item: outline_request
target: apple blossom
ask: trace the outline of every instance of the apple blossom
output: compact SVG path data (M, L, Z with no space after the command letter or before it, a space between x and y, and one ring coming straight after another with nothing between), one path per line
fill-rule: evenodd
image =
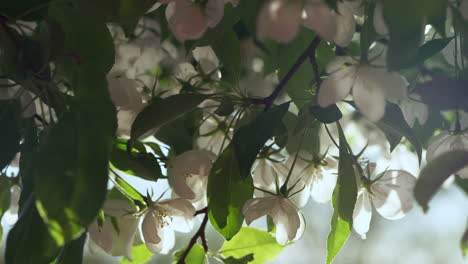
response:
M426 156L426 160L429 162L433 160L444 153L451 151L458 150L468 150L468 133L464 132L452 132L444 131L439 134L431 139L428 145ZM464 179L468 179L468 167L466 167L455 173Z
M338 57L327 66L327 72L331 73L324 81L321 85L318 95L318 102L321 107L326 107L342 100L349 94L352 93L356 106L365 117L372 121L377 121L383 117L385 111L386 99L393 100L400 100L406 97L407 88L403 78L398 73L390 72L383 68L373 67L367 64L357 64L351 57Z
M128 201L120 200L109 200L105 202L103 209L105 213L106 217L100 228L96 219L88 228L88 229L91 240L102 249L113 256L124 256L131 260L132 260L132 248L134 239L137 232L138 226L140 219L131 213L137 211L137 208ZM114 221L109 218L113 217Z
M385 22L383 13L383 9L384 7L382 2L377 2L374 10L373 19L374 28L378 34L382 35L384 36L389 34L389 30Z
M404 217L413 207L413 199L412 190L416 182L416 178L408 172L401 170L387 170L377 175L372 174L375 168L375 164L370 163L366 169L366 175L358 180L358 194L353 214L353 229L365 240L367 231L368 232L372 215L372 207L375 207L378 213L383 217L387 219L394 220Z
M209 0L204 4L188 0L173 0L168 5L166 9L166 16L169 26L177 39L180 41L193 40L200 38L209 27L215 27L223 17L224 13L224 0Z
M174 193L179 197L188 200L193 203L201 202L203 204L197 207L203 207L206 203L206 193L208 178L211 169L216 156L214 153L206 150L191 150L181 154L169 161L167 173L168 175L168 179Z
M405 121L408 123L410 127L414 126L416 120L418 120L418 123L421 125L425 124L427 120L429 115L429 111L427 105L424 104L416 100L420 99L419 95L411 95L413 96L407 98L400 101L400 107L402 111Z
M187 232L191 230L191 221L195 213L195 208L187 200L178 198L176 199L157 202L149 205L148 210L143 219L141 229L141 233L143 237L143 240L150 251L154 253L160 253L167 254L174 246L175 242L174 229L181 232Z

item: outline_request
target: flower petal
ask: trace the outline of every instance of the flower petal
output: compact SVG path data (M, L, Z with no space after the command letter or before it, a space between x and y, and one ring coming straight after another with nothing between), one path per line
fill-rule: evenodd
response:
M155 253L159 253L161 250L161 245L162 240L161 235L162 227L163 223L159 223L158 217L154 215L152 210L149 210L145 216L143 220L141 228L142 228L142 232L145 243L147 247L151 252Z
M355 22L353 13L351 9L343 2L338 2L337 6L339 14L336 17L337 30L336 34L334 38L334 42L339 46L344 47L348 45L351 41L355 32L356 23Z
M357 198L355 206L353 213L353 229L364 239L366 239L366 235L369 230L372 214L372 207L369 193L366 189L362 188L359 192Z
M247 225L250 225L250 223L259 218L265 215L270 214L275 206L277 197L275 196L267 196L269 197L259 198L254 198L247 201L244 205L242 211L245 217L245 218Z
M306 15L302 22L304 26L314 31L323 39L330 42L334 41L337 34L337 14L324 3L309 3L304 8Z
M383 6L382 2L377 2L377 3L374 10L373 19L374 27L377 33L383 36L390 34L387 26L384 20L383 11L384 6Z
M321 107L326 107L330 105L334 104L344 99L350 92L351 88L355 82L356 78L356 66L353 65L337 71L333 73L324 80L321 85L318 95L318 102Z
M279 245L285 245L290 242L294 240L298 235L299 228L303 233L301 226L301 218L298 211L299 211L287 198L277 197L273 211L271 214L272 219L276 227L276 238ZM300 233L299 237L302 235Z
M333 192L337 182L338 175L336 170L332 170L325 168L319 168L314 175L312 183L311 194L312 198L318 203L327 203L331 200Z
M302 6L298 3L281 0L271 0L265 4L258 15L257 28L257 38L261 40L268 38L284 43L289 42L295 38L299 30L299 26L301 21Z
M384 91L379 86L375 86L374 83L369 81L374 77L371 76L371 72L367 66L361 66L358 71L356 80L354 84L352 93L357 107L362 114L371 121L376 121L380 120L383 116L385 111L385 106L386 104Z

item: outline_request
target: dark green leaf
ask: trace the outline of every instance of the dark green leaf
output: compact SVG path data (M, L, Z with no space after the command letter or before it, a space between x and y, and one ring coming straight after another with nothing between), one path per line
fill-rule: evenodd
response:
M0 14L12 18L17 18L23 20L35 20L40 19L42 15L44 15L47 9L47 3L51 0L22 0L14 3L7 1L0 1Z
M142 153L138 152L128 153L126 150L126 145L118 144L113 150L110 157L110 160L113 166L122 171L130 175L136 176L146 180L155 181L161 176L161 170L157 159L150 153Z
M4 169L14 158L16 154L20 148L20 142L19 123L21 108L19 101L15 100L0 100L0 149L1 147L0 156L0 171Z
M327 264L331 263L346 242L351 232L353 221L353 212L356 201L357 193L356 182L353 165L352 155L348 150L348 144L342 129L339 125L339 163L337 184L334 191L332 200L333 204L334 212L331 223L331 230L327 242L327 248L328 252L327 259Z
M439 110L453 110L458 108L463 109L468 109L466 103L468 100L468 93L466 92L466 88L468 84L468 81L464 80L457 80L443 76L439 76L427 82L416 84L414 89L415 93L419 94L423 103L427 104L429 106Z
M320 137L321 123L316 120L307 110L300 112L298 117L288 111L283 118L283 122L288 131L287 141L286 148L289 153L294 153L298 151L306 151L312 154L320 154ZM304 133L304 129L306 129L304 137L301 144L302 133Z
M236 236L235 236L229 241L225 241L219 252L222 255L226 258L232 257L238 259L247 258L253 253L253 259L248 264L263 264L275 258L283 250L284 246L277 244L276 239L272 235L267 232L250 227L243 227Z
M234 108L234 104L231 98L229 97L224 97L221 101L219 106L216 110L215 113L220 116L227 116L231 114L235 109Z
M49 233L47 227L39 215L34 205L34 199L33 195L30 195L19 214L18 220L13 228L8 234L5 252L5 264L48 264L55 260L58 254L60 249L56 244L54 240Z
M464 191L467 196L468 194L468 179L462 179L461 177L457 176L456 177L456 182L459 187Z
M193 109L206 99L208 98L208 96L199 94L178 94L162 99L155 99L139 113L132 125L130 145L140 137L151 131L155 130L175 120Z
M334 123L342 118L342 114L338 107L334 104L322 109L320 106L310 106L309 108L309 112L319 121L326 124Z
M194 244L192 248L190 250L188 254L185 259L185 263L190 264L203 264L206 258L204 248L199 244ZM178 260L179 260L186 248L183 248L175 253L174 256L174 262L172 263L176 264Z
M414 56L405 64L400 67L400 69L412 67L421 64L426 60L438 53L443 49L444 49L449 42L454 38L445 38L443 39L434 39L427 42L419 48Z
M83 258L83 254L84 246L86 239L86 233L83 233L78 239L74 240L71 241L66 244L65 245L59 257L56 262L56 264L82 264Z
M213 50L214 50L222 65L227 71L229 77L231 77L227 79L233 83L238 83L240 76L240 60L241 58L240 43L234 31L230 30L225 32L215 40L212 44Z
M209 176L207 193L210 221L214 228L229 240L241 229L244 218L241 212L242 207L247 200L253 197L253 183L250 172L252 166L258 153L268 139L272 137L275 130L281 123L281 119L288 109L289 104L284 104L273 108L270 111L263 113L252 122L240 128L234 136L231 142L218 158L214 164Z
M444 182L448 177L468 165L468 151L452 151L443 154L428 163L421 171L414 189L415 200L421 205L424 211L428 211L428 203Z
M252 261L254 260L253 253L252 253L240 258L236 258L232 257L232 256L221 260L226 264L247 264Z

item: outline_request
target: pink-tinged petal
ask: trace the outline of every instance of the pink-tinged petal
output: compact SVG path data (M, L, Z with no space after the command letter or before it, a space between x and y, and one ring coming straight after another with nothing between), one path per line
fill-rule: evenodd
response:
M285 245L290 242L295 240L296 237L302 236L302 234L298 234L298 230L299 231L303 232L303 225L301 225L301 217L298 209L287 198L277 197L273 211L270 215L276 227L276 238L279 245Z
M143 220L141 228L144 240L147 247L151 252L155 253L159 253L161 250L161 245L162 239L160 234L164 223L161 223L159 217L154 215L152 210L149 210L145 216Z
M184 199L178 198L179 199L175 199L164 201L158 202L155 206L162 209L169 216L180 216L185 218L186 219L192 219L195 213L195 209L192 204L188 201Z
M354 18L353 12L346 4L342 2L338 2L338 13L336 17L337 30L334 38L334 42L339 46L344 47L348 45L351 41L355 32L356 24Z
M342 100L350 93L351 87L353 87L356 79L356 66L353 65L339 70L333 73L324 80L321 85L318 95L318 102L321 107L326 107L330 105L334 104Z
M284 43L289 42L295 38L298 33L301 20L302 7L299 3L293 2L289 2L282 0L271 0L264 5L259 14L257 22L257 38L261 40L268 38Z
M327 203L331 200L334 189L336 185L337 179L337 171L325 168L319 168L314 175L311 185L312 186L311 191L311 195L314 200L318 203Z
M400 100L407 98L407 88L406 83L402 76L395 72L390 72L385 69L377 68L369 68L370 72L369 71L370 75L368 79L372 84L381 88L384 92L385 98L391 101L395 101Z
M369 193L366 189L362 188L359 192L357 198L355 206L353 213L353 229L364 239L366 239L366 235L369 230L372 214L372 206Z
M200 65L204 73L210 73L216 69L217 69L219 65L219 61L216 55L213 50L210 46L205 46L203 47L197 47L194 49L192 51L194 58Z
M194 150L185 152L171 160L168 169L168 180L174 191L179 197L190 200L205 196L206 189L200 190L195 186L188 185L188 178L194 175L198 175L206 178L210 172L213 162L216 158L216 155L211 152L204 150ZM198 192L195 195L193 187L196 187ZM197 183L198 181L190 182L193 184Z
M261 198L254 198L247 201L244 205L242 211L245 217L245 218L247 225L249 225L255 220L265 215L270 214L272 213L273 209L275 206L277 198L276 196L267 196L269 197Z
M356 60L349 56L338 56L326 65L326 72L330 74L343 68L347 67L347 65L351 65L356 64Z
M188 0L176 0L170 3L169 3L166 9L166 16L169 26L177 39L180 41L193 40L200 38L205 32L208 26L208 20L200 6L193 2Z
M384 20L383 11L384 6L383 6L382 2L377 2L375 9L374 8L373 21L374 27L377 33L383 36L390 34L387 26Z
M113 239L112 249L109 253L114 256L126 256L130 260L132 260L132 252L133 242L138 229L139 219L133 216L123 216L125 217L116 218L117 225L120 230L114 230L112 241Z
M393 220L402 218L403 216L413 208L413 189L416 182L416 178L408 172L399 170L389 170L377 176L378 180L370 187L373 194L372 201L378 212L385 218Z
M314 31L323 39L330 42L334 42L335 38L337 35L337 14L324 3L312 3L305 6L304 8L306 16L303 19L303 25L308 28Z
M384 115L386 102L385 98L385 94L383 90L379 86L375 86L373 82L369 82L372 78L368 66L361 66L358 71L356 80L354 84L352 93L357 107L362 114L371 121L375 122L381 119Z
M420 125L421 125L425 124L428 118L429 112L427 105L410 99L406 99L400 102L400 107L401 109L406 122L407 122L410 127L413 127L417 119Z
M128 110L132 110L137 108L144 103L142 103L142 99L140 94L137 90L137 85L136 81L124 77L120 77L116 74L111 74L107 76L108 86L112 101L119 109Z

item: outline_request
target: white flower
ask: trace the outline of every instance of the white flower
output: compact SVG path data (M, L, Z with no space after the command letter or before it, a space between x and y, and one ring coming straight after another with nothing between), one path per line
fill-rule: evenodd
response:
M275 0L269 0L260 11L257 22L257 38L261 40L268 38L285 43L289 42L295 38L298 33L301 21L302 5L297 1Z
M170 200L153 203L148 209L148 211L144 217L141 228L143 239L148 249L149 250L154 253L158 253L167 254L174 246L175 242L174 229L181 232L189 232L192 227L192 220L195 213L195 209L190 202L184 199L177 199Z
M326 41L333 42L340 46L347 46L350 42L355 32L355 26L356 24L354 19L355 7L347 1L345 2L337 1L337 7L338 13L334 10L329 8L326 4L321 2L308 4L304 8L303 25L313 30ZM356 1L359 6L361 1Z
M166 16L169 26L177 39L180 41L193 40L197 39L203 36L208 27L215 27L223 17L224 13L224 0L208 0L205 6L190 0L174 0L169 3L166 9Z
M233 136L226 137L226 132L219 127L225 121L221 121L214 117L210 117L205 120L199 127L199 132L200 136L197 139L197 145L200 149L204 149L210 151L214 153L219 153L229 144L230 138ZM220 148L223 144L223 149Z
M277 195L260 198L254 198L247 201L244 205L242 210L248 225L253 221L265 215L270 215L276 228L276 239L279 245L285 245L290 242L297 240L303 235L305 228L305 222L302 214L296 206L288 199L280 195Z
M137 232L139 221L139 217L130 214L138 209L127 201L121 200L109 200L105 202L103 209L107 217L104 221L101 230L98 226L97 220L92 223L88 229L91 240L106 252L114 256L124 256L131 260L132 260L132 248L134 239ZM113 216L114 222L109 218Z
M357 199L353 213L353 229L365 240L367 231L368 232L372 215L372 205L376 208L377 212L383 217L387 219L394 220L404 217L413 207L413 198L412 191L416 182L416 178L408 172L401 170L388 170L373 177L368 176L362 180L362 185L359 189ZM368 168L368 174L372 174L375 164L370 164Z
M197 47L194 49L192 51L194 59L199 63L202 69L205 74L211 73L219 67L219 61L215 53L211 47L209 46L206 46L202 47Z
M468 133L451 133L447 131L444 131L439 134L430 140L426 154L426 160L429 162L433 160L444 153L451 151L458 150L468 150ZM455 173L456 174L465 179L468 179L468 166Z
M373 17L373 21L374 27L377 33L384 36L389 34L389 30L384 20L383 9L384 7L382 2L377 2L375 7Z
M214 161L216 159L216 155L210 151L202 150L191 150L178 155L169 162L168 171L168 180L174 192L177 196L188 200L193 203L201 202L202 204L196 207L203 207L206 203L206 192L208 177Z
M400 100L406 97L406 85L403 79L399 74L387 71L386 69L373 67L366 64L351 64L355 62L349 57L338 57L327 66L327 72L332 72L322 84L319 91L318 98L318 102L321 107L326 107L342 100L351 92L357 107L363 115L372 121L377 121L383 117L385 111L386 99L393 100Z
M420 102L410 99L412 98L407 98L401 101L400 102L400 107L402 111L405 121L409 124L410 128L414 126L416 120L418 120L418 123L421 125L425 124L427 120L429 115L429 111L427 105L424 104ZM420 99L419 95L411 95L414 99L418 100Z

